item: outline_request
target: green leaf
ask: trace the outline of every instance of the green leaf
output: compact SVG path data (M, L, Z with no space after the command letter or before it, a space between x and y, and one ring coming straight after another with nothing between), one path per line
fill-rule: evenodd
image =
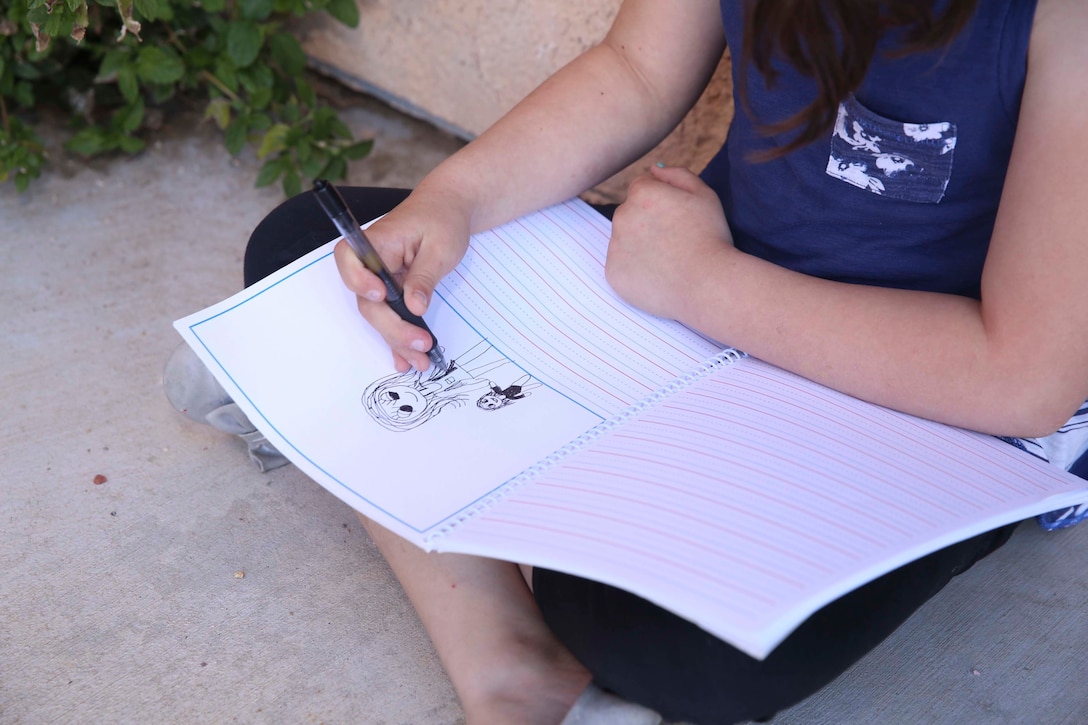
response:
M109 77L118 72L121 67L126 64L130 56L128 52L118 49L114 49L107 52L104 56L100 65L96 79L99 80Z
M301 74L306 68L306 57L297 39L289 33L281 32L273 35L268 39L272 56L276 63L287 76L295 76Z
M300 126L288 124L291 127L285 139L287 146L294 147L300 146L305 141L308 148L308 135L305 129Z
M251 94L249 100L251 108L255 110L262 110L268 107L272 99L272 91L269 89L258 89Z
M197 45L188 49L184 56L185 63L188 68L201 70L212 67L216 59L212 52L203 46Z
M237 70L234 64L227 58L220 57L217 61L215 65L214 75L232 92L237 93L239 86L239 82Z
M144 104L142 100L138 98L135 103L123 107L117 110L113 117L113 125L121 132L125 134L131 134L137 130L142 122L144 114Z
M171 84L148 84L147 89L149 92L151 102L155 104L159 104L163 103L171 98L175 95L175 86Z
M229 153L234 156L238 155L244 148L247 140L247 129L244 120L240 118L236 118L226 130L225 137L225 145Z
M45 24L49 17L49 13L43 2L38 5L30 7L29 11L26 16L26 22L41 26Z
M127 64L118 69L117 79L118 87L126 101L130 102L134 102L139 95L139 88L135 66Z
M309 178L318 178L322 176L326 166L328 157L323 151L317 151L310 155L304 159L300 156L300 167L303 174Z
M329 179L336 180L345 178L347 174L347 164L342 156L334 156L327 165L325 173Z
M258 158L262 159L272 154L277 154L286 149L286 140L290 127L285 124L279 123L272 126L264 135L258 149L257 154Z
M338 138L347 139L352 138L352 133L349 127L338 117L334 116L330 122L330 130L334 137Z
M33 107L35 101L32 87L30 83L24 82L15 83L14 94L14 98L19 105L24 108L29 108Z
M206 109L204 116L205 119L213 119L216 124L221 130L225 130L230 123L231 115L230 102L225 98L219 97L211 100Z
M126 153L133 154L143 150L146 144L144 140L134 136L121 136L118 141L119 148Z
M94 126L85 128L73 135L65 145L67 149L77 154L88 157L101 153L108 148L108 144L105 132L99 128Z
M272 126L272 119L265 113L258 112L250 115L248 121L248 127L251 132L260 133L265 131Z
M259 53L262 43L261 34L257 24L250 21L240 21L229 24L227 34L227 53L237 68L245 68L255 61Z
M309 108L314 108L317 104L317 99L316 94L311 85L302 78L296 80L296 92L300 103Z
M202 0L201 5L208 14L220 14L226 7L226 0Z
M335 111L327 107L322 106L315 109L313 115L313 129L312 133L315 138L324 140L330 138L330 124L335 115Z
M365 140L346 147L342 152L344 157L351 161L359 160L365 157L371 152L374 142L373 140Z
M256 186L260 188L271 184L283 174L282 159L278 157L267 161L259 171L256 182Z
M298 124L301 114L297 104L293 99L282 106L280 110L280 114L285 121L290 124Z
M304 8L299 8L300 4L299 0L274 0L274 4L275 12L280 13L287 13L294 12L296 15L307 10Z
M141 47L136 60L136 70L140 79L150 83L167 84L174 83L184 75L185 66L183 61L173 49L150 45Z
M269 67L263 63L255 63L249 67L242 69L239 73L239 80L242 86L249 92L254 92L260 89L271 89L274 84L274 75Z
M162 18L162 12L159 0L135 0L135 10L147 20L155 20Z
M293 197L301 192L301 179L297 171L292 168L288 168L284 174L282 185L284 192L287 197Z
M240 5L243 18L250 20L264 20L270 15L273 9L273 0L241 0Z
M326 8L327 12L342 23L352 28L357 27L360 19L358 7L355 0L331 0Z
M41 78L43 74L41 69L36 65L29 63L17 63L14 69L15 76L24 79L33 81Z
M71 30L71 19L66 13L58 12L54 12L49 14L43 28L45 34L53 38L69 34Z

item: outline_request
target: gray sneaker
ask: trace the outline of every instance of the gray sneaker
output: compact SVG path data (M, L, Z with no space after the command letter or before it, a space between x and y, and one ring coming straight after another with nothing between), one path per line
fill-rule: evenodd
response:
M171 355L164 368L163 383L165 394L173 407L188 418L197 422L208 424L221 431L240 437L246 443L250 460L263 472L283 466L289 462L254 426L186 343L182 343Z

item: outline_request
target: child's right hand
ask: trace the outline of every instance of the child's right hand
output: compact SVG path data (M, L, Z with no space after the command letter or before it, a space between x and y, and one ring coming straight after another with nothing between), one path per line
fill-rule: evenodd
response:
M430 191L420 187L396 208L367 229L367 236L387 267L403 285L405 303L410 311L421 316L427 310L436 284L460 262L467 248L470 231L471 207L456 194L440 190ZM396 370L403 373L411 367L421 371L428 369L430 361L426 353L431 345L430 336L422 329L402 320L385 302L385 286L376 275L367 270L348 245L342 240L335 248L335 261L344 284L356 294L360 313L382 336L391 349Z

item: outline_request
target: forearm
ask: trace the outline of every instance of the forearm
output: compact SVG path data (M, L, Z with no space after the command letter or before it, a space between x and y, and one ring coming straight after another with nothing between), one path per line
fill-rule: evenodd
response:
M646 118L648 102L637 90L631 90L619 61L607 46L597 46L565 67L475 140L430 173L421 186L456 190L473 208L472 231L477 232L586 190L644 153L667 129L660 130L666 122L646 123L634 130L619 119Z
M481 231L525 213L583 192L641 157L669 133L697 99L724 49L719 17L709 24L706 15L718 13L717 4L699 0L686 0L687 6L651 2L626 2L605 40L564 67L478 138L433 171L420 187L454 192L472 211L472 231Z
M698 281L681 318L686 323L769 362L856 397L919 416L998 435L1029 436L1046 435L1065 422L1078 403L1059 376L1046 369L1047 354L1036 358L1014 331L1016 326L989 321L980 302L957 296L841 283L805 276L733 250L718 260L729 287L716 286L713 270Z

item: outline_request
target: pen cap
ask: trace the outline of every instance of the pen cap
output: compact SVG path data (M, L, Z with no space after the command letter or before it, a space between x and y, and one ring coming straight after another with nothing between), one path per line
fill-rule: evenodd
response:
M318 202L326 213L331 219L335 219L347 211L347 206L338 189L330 184L324 179L316 179L313 183L313 189Z
M361 231L359 224L351 212L339 191L335 186L324 179L315 179L313 188L315 197L325 213L365 265L374 273L382 276L383 267L379 257Z

